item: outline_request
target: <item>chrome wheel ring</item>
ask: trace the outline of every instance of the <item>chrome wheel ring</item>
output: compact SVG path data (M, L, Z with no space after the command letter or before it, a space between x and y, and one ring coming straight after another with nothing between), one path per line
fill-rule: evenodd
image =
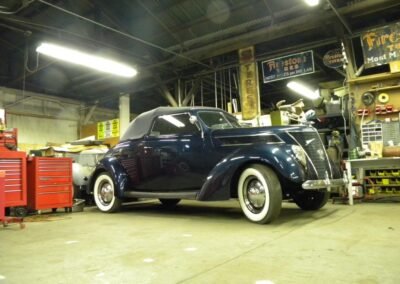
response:
M113 199L114 195L114 191L113 186L107 181L105 181L99 185L100 188L98 192L99 201L104 205L109 205L110 203Z
M257 214L261 212L264 207L266 200L266 194L265 189L262 183L257 177L253 176L250 176L245 180L244 185L243 198L247 208L252 212Z

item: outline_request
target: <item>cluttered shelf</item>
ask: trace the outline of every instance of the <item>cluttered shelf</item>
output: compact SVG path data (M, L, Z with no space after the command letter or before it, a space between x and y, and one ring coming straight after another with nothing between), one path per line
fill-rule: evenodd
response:
M348 83L367 83L379 81L384 80L391 79L395 78L400 77L400 72L398 73L394 73L387 72L383 73L377 74L363 76L355 78L350 79L349 78Z
M400 88L400 85L391 85L393 86L379 87L373 88L367 91L367 92L371 92L384 91L392 90Z

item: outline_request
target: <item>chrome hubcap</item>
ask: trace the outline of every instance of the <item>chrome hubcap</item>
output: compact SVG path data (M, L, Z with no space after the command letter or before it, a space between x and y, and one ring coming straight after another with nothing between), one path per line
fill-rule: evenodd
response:
M99 192L99 197L103 204L108 204L112 201L114 193L113 194L113 189L110 183L106 182L104 182L101 186Z
M257 179L253 177L247 180L245 184L246 191L244 193L244 199L245 203L249 210L253 212L254 213L259 213L262 209L263 208L266 201L266 198L265 189L261 182Z

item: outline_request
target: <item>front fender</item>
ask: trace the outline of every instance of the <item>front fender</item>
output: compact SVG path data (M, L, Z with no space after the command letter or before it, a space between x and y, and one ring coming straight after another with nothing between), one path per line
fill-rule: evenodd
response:
M253 145L245 148L241 148L235 151L226 157L217 164L210 173L201 189L197 199L205 201L218 200L228 200L231 196L230 190L232 180L237 172L247 165L254 163L261 163L269 166L282 177L292 182L301 184L305 179L306 174L305 169L297 160L292 152L291 145L274 144L274 145L263 144L261 145Z
M114 182L115 190L115 195L120 198L123 198L123 193L129 186L129 177L125 170L119 162L115 157L107 157L103 158L97 166L90 180L90 189L93 191L94 184L97 176L102 172L106 172L110 174Z

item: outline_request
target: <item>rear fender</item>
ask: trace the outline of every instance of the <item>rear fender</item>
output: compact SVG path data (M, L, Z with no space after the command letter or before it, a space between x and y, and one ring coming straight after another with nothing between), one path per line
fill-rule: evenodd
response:
M108 157L101 160L97 166L90 180L90 190L93 192L94 183L98 175L102 173L102 172L106 172L110 174L114 182L115 191L115 195L120 198L123 198L123 193L129 186L129 177L122 166L119 162L115 157Z
M240 172L246 165L254 163L264 164L269 166L281 177L291 182L301 184L305 179L305 169L296 159L291 149L291 145L269 145L264 144L260 145L252 145L248 147L239 149L228 156L219 162L210 173L201 189L197 199L205 201L228 200L231 196L231 184L236 174Z

